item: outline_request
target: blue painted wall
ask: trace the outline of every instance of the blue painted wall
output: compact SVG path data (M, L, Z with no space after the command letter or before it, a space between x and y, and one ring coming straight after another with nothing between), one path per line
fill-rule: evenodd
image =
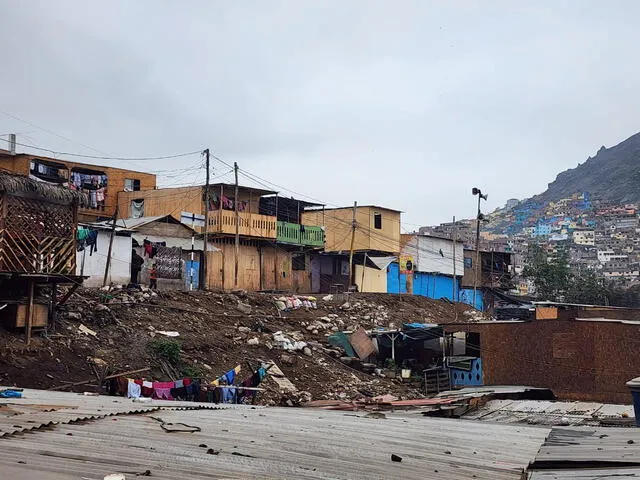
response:
M469 371L461 369L450 368L451 381L453 386L478 386L483 385L483 375L481 359L477 358L471 361L471 368Z
M394 294L403 293L407 293L406 288L406 274L401 274L399 279L398 273L399 271L399 266L397 262L390 264L387 269L387 293L396 293ZM401 290L399 292L399 287Z
M460 289L459 294L459 301L473 306L479 310L484 310L483 305L483 292L477 289L476 296L476 303L477 304L473 305L473 289Z
M453 288L454 282L453 278L445 275L416 272L414 274L413 293L435 299L446 298L455 302ZM457 290L458 284L457 279L455 283Z
M200 262L193 260L193 289L195 290L199 288L199 272ZM191 279L190 277L191 275L191 270L192 263L190 259L185 262L186 267L184 279L185 279L185 289L189 291Z
M457 294L457 298L453 299L453 278L445 275L432 273L414 272L413 277L413 294L435 299L445 298L453 301L457 301L473 305L473 289L461 289L459 283L459 279L456 279ZM398 262L389 265L387 269L387 293L397 294L400 286L400 293L407 293L406 284L407 279L405 274L398 275ZM483 292L477 289L475 309L483 310Z

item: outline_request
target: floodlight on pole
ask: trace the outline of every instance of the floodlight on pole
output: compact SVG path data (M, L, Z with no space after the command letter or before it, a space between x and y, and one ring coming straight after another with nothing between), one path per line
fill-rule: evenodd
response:
M472 195L477 195L478 197L477 211L476 222L476 244L474 276L473 299L473 303L474 309L476 306L476 298L478 275L478 269L481 268L480 261L479 243L480 237L480 222L484 220L484 216L481 212L480 204L482 199L483 200L487 201L488 197L488 193L483 195L482 190L476 187L472 187Z

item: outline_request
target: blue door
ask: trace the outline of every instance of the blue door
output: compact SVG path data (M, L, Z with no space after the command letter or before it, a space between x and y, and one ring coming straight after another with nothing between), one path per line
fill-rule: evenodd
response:
M406 274L399 275L399 266L397 262L394 262L389 265L387 269L387 293L407 293L406 286Z

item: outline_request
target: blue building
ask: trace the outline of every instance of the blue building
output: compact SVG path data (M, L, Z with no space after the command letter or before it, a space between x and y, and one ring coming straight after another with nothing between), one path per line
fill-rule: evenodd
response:
M550 224L539 223L535 226L533 234L535 236L547 236L551 234L552 230L552 228Z

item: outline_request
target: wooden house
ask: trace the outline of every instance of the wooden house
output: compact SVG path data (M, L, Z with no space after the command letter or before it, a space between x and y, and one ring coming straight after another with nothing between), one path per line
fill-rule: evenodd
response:
M356 227L354 242L354 251L359 252L366 252L395 255L400 252L400 224L401 212L384 207L374 206L357 206L355 215ZM346 207L317 210L305 210L302 215L302 223L312 225L324 226L325 232L325 240L324 251L329 252L346 252L350 251L353 219L353 207Z
M355 286L366 291L387 291L387 277L386 272L390 256L396 257L400 254L401 212L385 207L368 205L355 207L355 231L353 231L354 207L304 210L300 220L304 224L323 226L324 234L324 252L312 256L310 264L311 274L311 291L315 293L337 291ZM348 265L352 238L354 252L353 265Z
M61 186L37 181L21 175L0 171L0 301L8 306L0 311L3 323L12 326L26 326L29 340L32 326L47 326L48 313L53 311L52 300L56 295L49 295L49 306L34 301L38 289L44 285L52 286L54 294L57 284L80 284L82 279L76 276L76 236L78 209L89 204L88 196Z
M244 289L252 291L267 290L309 292L311 284L309 250L322 248L324 241L324 230L316 224L302 224L300 215L293 216L293 199L277 200L273 191L239 185L237 199L235 184L218 183L209 186L208 225L209 246L207 256L207 288L218 290ZM191 226L190 219L197 215L198 220L192 224L198 232L204 233L205 227L204 222L206 191L204 185L133 192L121 192L117 198L121 216L135 217L136 215L153 216L168 215ZM239 236L236 267L236 248L235 243L236 225ZM301 202L300 208L306 207L305 202Z
M78 215L80 221L90 222L105 218L110 218L114 215L119 191L133 191L152 190L156 188L156 175L119 168L87 164L23 153L14 153L4 150L0 150L0 169L15 173L32 179L39 182L54 185L61 185L88 195L89 202L79 208Z

